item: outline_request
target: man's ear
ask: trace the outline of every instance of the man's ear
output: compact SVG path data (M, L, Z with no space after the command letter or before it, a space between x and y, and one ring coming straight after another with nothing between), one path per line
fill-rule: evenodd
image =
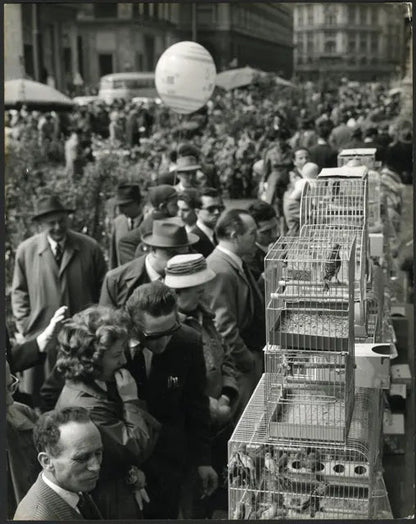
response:
M41 465L44 470L49 471L53 471L54 467L51 460L51 456L46 452L40 452L37 457L38 461Z
M229 237L232 242L233 240L233 242L237 240L238 235L236 231L232 231L230 234L230 237Z

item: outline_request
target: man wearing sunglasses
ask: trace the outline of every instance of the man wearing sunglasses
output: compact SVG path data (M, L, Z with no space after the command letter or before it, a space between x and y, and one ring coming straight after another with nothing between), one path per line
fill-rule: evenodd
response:
M204 188L200 194L200 204L198 208L196 208L197 220L196 224L191 232L199 237L199 241L194 247L195 252L203 254L205 258L211 254L217 243L215 237L214 230L218 220L223 210L225 209L222 198L218 190L213 188Z
M218 477L211 465L210 442L210 418L208 397L205 393L206 377L201 337L193 329L179 323L176 293L162 283L157 281L137 287L126 303L126 309L132 319L134 340L131 344L126 366L136 381L139 398L145 401L148 410L162 425L158 441L151 457L141 466L146 475L150 503L144 506L144 519L178 519L180 493L188 459L196 464L200 483L200 492L202 497L210 496L217 487Z

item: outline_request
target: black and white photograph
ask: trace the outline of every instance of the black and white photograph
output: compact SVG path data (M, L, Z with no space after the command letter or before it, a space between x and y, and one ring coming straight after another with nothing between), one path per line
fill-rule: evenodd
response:
M415 518L414 249L413 30L412 2L280 2L200 1L115 3L103 1L4 3L4 307L5 440L0 499L0 521L141 520L386 520Z

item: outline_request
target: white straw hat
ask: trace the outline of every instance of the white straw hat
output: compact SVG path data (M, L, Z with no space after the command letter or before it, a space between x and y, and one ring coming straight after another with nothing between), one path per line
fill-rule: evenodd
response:
M197 286L205 283L213 279L216 275L214 271L207 267L207 264L206 260L202 254L196 253L198 254L189 254L177 255L173 257L168 261L165 273L165 285L174 289L182 289Z

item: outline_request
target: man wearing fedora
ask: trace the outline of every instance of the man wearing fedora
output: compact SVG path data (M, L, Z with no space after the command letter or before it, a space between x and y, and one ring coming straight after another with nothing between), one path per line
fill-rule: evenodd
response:
M177 192L181 193L186 190L192 188L198 188L199 186L197 178L197 172L201 167L197 160L195 156L189 155L185 156L179 156L177 160L176 167L176 175L179 182L174 186Z
M112 230L110 244L109 265L111 270L122 264L119 249L119 242L122 237L139 227L143 220L141 196L138 184L120 184L117 189L115 204L118 206L120 213L114 220Z
M157 280L163 280L167 263L169 259L176 255L189 252L189 247L199 241L197 236L187 232L180 219L176 217L162 220L154 220L152 228L152 232L142 235L141 241L149 248L149 252L115 269L109 271L105 277L101 292L100 301L101 305L117 307L123 307L135 288L142 284Z
M40 226L41 232L23 241L17 248L11 294L12 309L18 331L27 339L38 336L48 325L56 310L62 306L68 306L68 315L71 316L84 308L89 304L97 302L106 270L106 266L103 254L98 244L94 239L70 229L68 216L74 210L64 207L56 195L42 197L38 204L38 210L32 219ZM38 366L27 371L31 376L26 383L28 391L35 395L33 399L36 405L38 393L44 378L44 366ZM52 368L56 359L56 351L48 351L45 371Z
M119 265L124 264L142 255L146 252L146 246L143 245L141 240L143 235L151 233L154 221L177 216L178 206L178 194L172 186L164 184L158 186L149 188L148 195L148 200L151 207L150 211L139 225L130 231L121 236L118 241Z

